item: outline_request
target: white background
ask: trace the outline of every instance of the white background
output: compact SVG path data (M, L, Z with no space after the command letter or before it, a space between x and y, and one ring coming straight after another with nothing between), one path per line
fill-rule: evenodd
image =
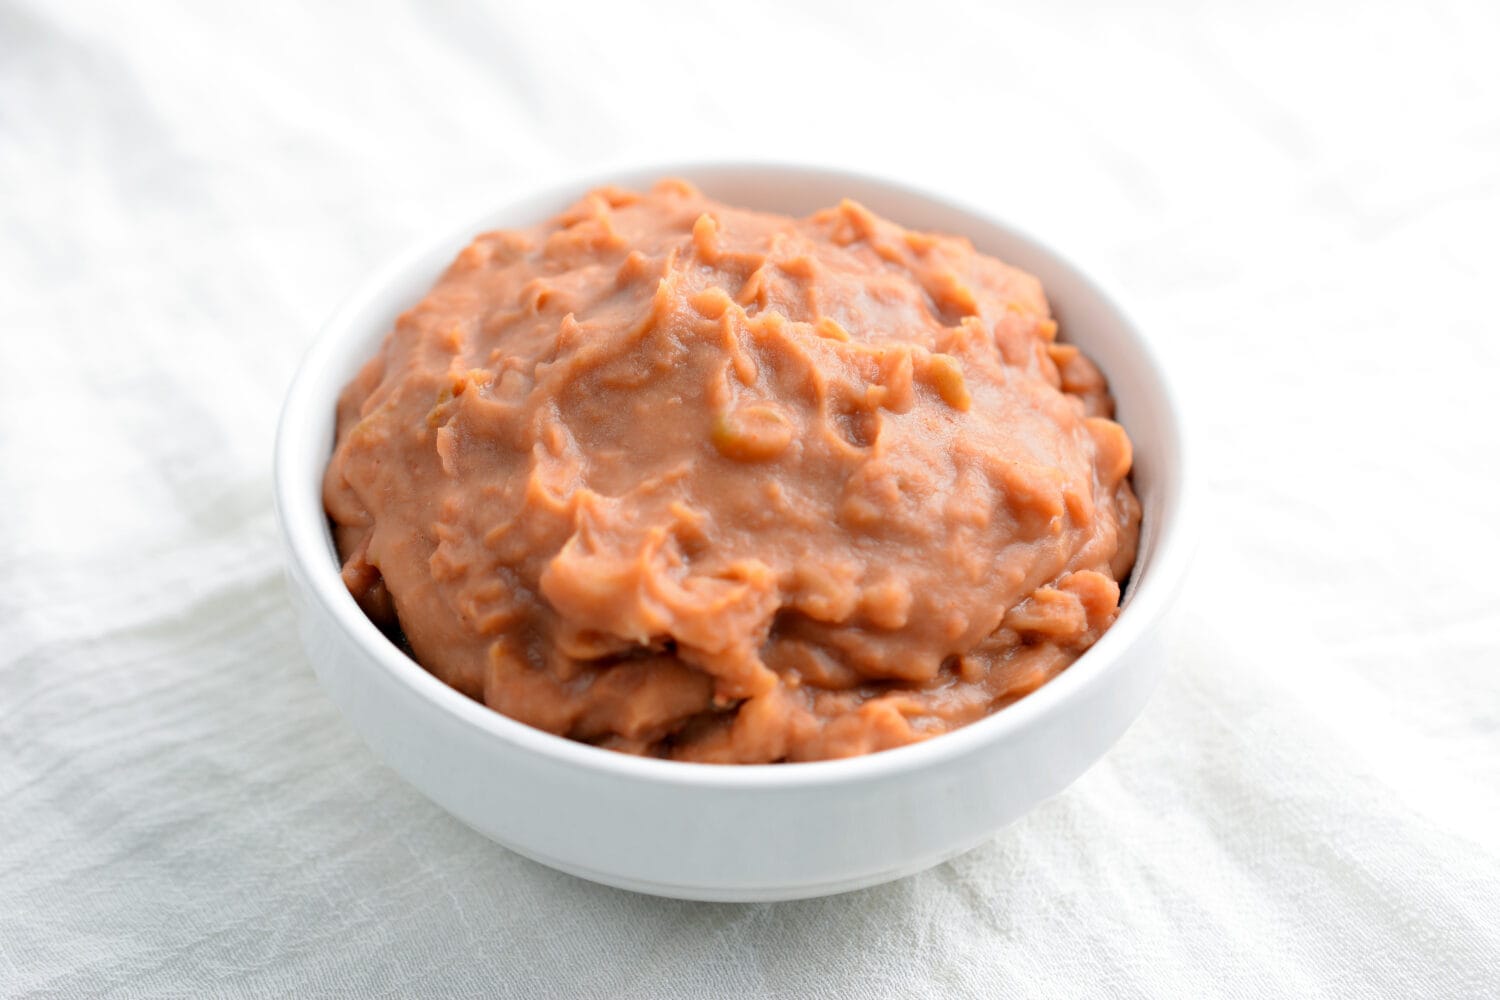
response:
M478 8L464 4L92 3L0 0L0 994L101 995L1014 996L1494 996L1500 993L1500 248L1500 8L1489 3L1013 5L613 4ZM278 398L319 323L362 273L438 225L535 182L608 162L743 155L853 165L950 193L1042 236L1117 288L1183 383L1198 444L1205 533L1167 679L1141 721L1087 777L976 852L916 878L844 897L785 905L721 906L669 902L598 888L520 860L459 826L381 767L323 699L291 631L269 498L269 458Z

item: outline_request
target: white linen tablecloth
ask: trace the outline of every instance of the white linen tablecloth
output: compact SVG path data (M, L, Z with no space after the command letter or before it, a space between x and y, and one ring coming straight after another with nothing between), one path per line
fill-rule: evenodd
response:
M1500 8L1492 3L1048 5L568 5L0 2L0 994L68 997L241 995L666 997L1355 996L1500 996L1500 193ZM1166 681L1140 722L1086 778L970 855L898 884L815 902L727 906L670 902L593 886L513 856L452 821L377 762L323 697L292 633L268 491L272 431L282 390L320 322L362 273L457 213L597 162L743 155L848 164L942 189L1041 235L1116 286L1182 381L1198 441L1205 531Z

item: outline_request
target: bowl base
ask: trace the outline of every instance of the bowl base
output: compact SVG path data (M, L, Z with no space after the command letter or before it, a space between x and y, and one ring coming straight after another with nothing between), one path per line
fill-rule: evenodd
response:
M992 833L971 844L889 869L862 875L827 881L754 886L678 884L634 878L602 872L497 841L499 845L534 862L589 882L646 895L688 901L730 903L758 903L791 901L832 896L880 885L923 872L978 848L997 835ZM492 840L496 839L471 826L477 832Z

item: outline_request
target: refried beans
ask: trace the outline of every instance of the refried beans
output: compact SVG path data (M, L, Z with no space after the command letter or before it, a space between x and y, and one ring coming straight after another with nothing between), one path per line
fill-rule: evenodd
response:
M342 393L324 493L348 587L364 610L446 684L525 724L611 749L678 760L749 763L841 758L908 744L968 724L1029 693L1067 667L1110 626L1135 555L1141 509L1128 481L1133 454L1099 369L1058 335L1039 281L951 236L909 231L849 200L801 220L719 204L677 180L643 193L594 190L559 217L529 230L484 233L461 252L425 299L401 316L379 350Z

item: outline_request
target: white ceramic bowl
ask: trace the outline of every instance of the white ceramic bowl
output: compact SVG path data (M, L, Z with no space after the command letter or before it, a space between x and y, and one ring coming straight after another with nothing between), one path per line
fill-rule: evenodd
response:
M584 179L520 197L377 272L339 309L303 362L284 403L275 456L275 492L297 620L309 658L328 693L367 743L395 770L444 809L501 844L544 864L602 883L664 896L716 900L770 900L825 895L896 879L965 852L1077 778L1117 740L1142 709L1164 663L1162 622L1188 561L1182 423L1149 344L1105 294L1059 255L1013 229L908 187L844 171L769 165L667 165ZM479 231L533 224L561 211L588 188L605 182L640 188L663 176L683 176L728 203L801 215L849 196L908 227L963 234L981 250L1030 271L1042 279L1066 339L1080 346L1107 374L1135 449L1134 483L1144 505L1142 545L1121 615L1099 642L1054 681L982 721L919 744L849 760L781 765L723 766L641 759L561 739L511 720L450 689L403 654L366 619L344 587L320 496L321 477L331 452L336 394L377 347L398 313L418 301L460 248Z

